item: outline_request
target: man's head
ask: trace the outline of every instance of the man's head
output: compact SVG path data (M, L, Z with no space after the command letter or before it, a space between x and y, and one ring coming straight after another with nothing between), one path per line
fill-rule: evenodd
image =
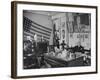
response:
M32 41L32 37L30 36L25 37L28 39L26 40Z

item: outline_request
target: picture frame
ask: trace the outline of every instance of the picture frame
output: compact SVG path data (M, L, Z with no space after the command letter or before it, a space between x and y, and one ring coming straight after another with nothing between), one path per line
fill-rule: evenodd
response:
M50 3L34 2L16 1L12 1L11 4L11 77L16 79L19 78L30 78L41 77L60 76L73 75L88 74L92 74L97 73L97 45L98 44L97 37L98 36L97 31L97 6L83 5L66 4ZM64 27L61 28L61 27L64 23ZM65 35L63 39L62 36L60 35ZM60 39L57 35L61 36ZM67 51L63 52L65 48L66 50ZM64 33L62 33L62 30L64 30ZM82 45L80 46L78 48L78 45ZM61 51L60 49L61 46Z

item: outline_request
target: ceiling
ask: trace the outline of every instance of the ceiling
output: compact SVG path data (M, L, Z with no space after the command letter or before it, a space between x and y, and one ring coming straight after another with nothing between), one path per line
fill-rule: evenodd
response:
M49 11L38 11L34 10L36 11L32 10L23 10L26 12L30 12L34 14L40 14L49 16L53 16L59 14L60 13L64 13L62 12Z

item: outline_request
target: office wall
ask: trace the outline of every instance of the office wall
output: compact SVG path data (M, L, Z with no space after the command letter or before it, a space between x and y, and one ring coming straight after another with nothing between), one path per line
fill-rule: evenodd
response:
M35 12L34 10L32 14L32 11L28 11L30 12L24 12L24 16L25 16L35 22L39 24L48 28L52 29L52 21L50 16L43 14L39 13L41 14L37 13L33 13Z
M58 34L60 41L59 39L60 45L63 41L64 40L67 45L68 43L68 38L69 40L68 35L68 27L67 29L68 26L66 22L68 21L67 14L69 13L59 13L57 14L52 16L53 22L55 24L56 30L60 33ZM63 34L63 29L65 32ZM63 36L64 36L64 37L63 38Z
M44 39L48 40L49 42L49 44L53 44L53 33L52 35L53 31L53 23L50 16L49 15L48 16L46 12L44 12L46 14L43 14L44 13L40 11L41 12L37 11L24 11L23 13L24 17L25 17L32 21L32 25L34 25L30 27L33 28L29 31L32 33L33 33L37 34L38 38L39 41L43 35ZM35 26L35 27L34 28L34 26ZM31 33L31 35L32 35L32 34ZM34 37L34 34L33 35Z

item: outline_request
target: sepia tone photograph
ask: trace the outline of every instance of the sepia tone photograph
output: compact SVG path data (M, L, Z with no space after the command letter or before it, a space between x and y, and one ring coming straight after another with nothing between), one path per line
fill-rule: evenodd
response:
M72 67L91 66L91 14L89 13L63 12L47 11L29 10L23 10L23 69L32 69L49 68L68 67Z

